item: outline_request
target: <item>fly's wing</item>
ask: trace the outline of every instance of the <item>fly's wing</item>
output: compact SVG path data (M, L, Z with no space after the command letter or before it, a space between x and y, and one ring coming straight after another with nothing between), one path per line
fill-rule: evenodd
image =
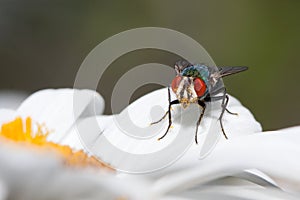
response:
M237 73L244 71L248 69L248 67L244 66L228 66L224 67L218 67L219 73L221 78L222 77L226 76Z
M210 68L210 95L213 96L220 93L224 91L224 85L222 80L220 79L223 77L234 74L244 71L248 69L248 67L244 66L224 66L226 67ZM218 71L215 70L217 69Z

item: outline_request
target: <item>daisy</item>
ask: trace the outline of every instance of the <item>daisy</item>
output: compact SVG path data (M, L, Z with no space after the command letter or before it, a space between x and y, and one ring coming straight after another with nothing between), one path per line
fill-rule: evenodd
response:
M104 105L102 97L94 91L65 89L53 90L42 90L30 96L16 110L0 109L1 140L0 155L0 199L40 199L44 198L61 199L246 199L298 199L300 182L299 137L300 127L268 132L264 132L249 110L244 107L237 99L231 96L228 109L239 115L225 115L223 121L229 140L222 138L218 121L219 104L212 104L199 128L199 146L193 142L194 126L193 120L199 111L196 106L184 111L180 106L173 108L174 126L171 131L163 140L157 141L158 137L165 132L166 121L154 127L148 124L159 117L167 106L166 87L146 95L131 104L119 114L110 116L101 115ZM139 134L149 133L149 139L133 138ZM176 141L179 136L181 142L189 145L181 149ZM163 152L161 158L155 152ZM164 151L170 146L172 151ZM136 155L140 158L145 160L136 160Z
M101 116L85 118L76 125L80 133L83 129L88 132L91 140L82 138L87 150L91 152L97 157L110 164L119 171L118 178L141 177L154 181L149 189L153 199L163 196L167 199L197 199L201 198L214 199L218 198L223 199L274 199L297 199L299 191L300 160L298 159L300 150L299 141L300 127L297 127L275 131L263 132L260 124L255 119L249 110L243 106L238 100L231 96L228 109L239 114L235 115L226 114L223 119L224 127L227 131L229 140L223 139L218 120L219 104L212 105L210 111L206 113L203 121L199 128L200 133L199 141L203 141L198 145L194 143L194 131L195 117L199 112L196 107L184 110L179 106L173 108L174 123L171 132L163 140L157 141L158 137L163 134L167 125L167 119L160 128L147 127L151 121L163 114L164 110L155 109L153 114L153 108L167 108L167 89L163 88L146 95L131 104L119 114L114 116ZM165 163L174 152L178 153L177 146L173 146L171 151L162 154L161 146L167 147L181 134L186 136L181 138L180 143L190 142L190 146L184 151L182 156L175 156L175 162ZM141 133L156 131L153 138L143 141L125 135L136 129ZM125 172L138 173L149 172L142 175L129 175ZM176 120L176 115L183 116L181 120ZM120 149L127 153L118 155ZM117 148L111 148L107 141ZM156 150L160 154L155 154Z
M92 115L96 112L101 113L104 107L102 97L93 91L85 90L60 89L58 90L44 90L36 92L27 98L16 110L4 109L0 109L0 161L0 199L93 199L120 199L124 198L139 199L137 194L134 193L132 188L125 183L114 178L115 171L108 165L101 162L93 156L86 153L80 145L79 137L75 136L70 136L72 128L82 117ZM73 107L74 96L76 96L78 103L76 108ZM140 180L138 185L142 184ZM115 189L116 185L119 189Z

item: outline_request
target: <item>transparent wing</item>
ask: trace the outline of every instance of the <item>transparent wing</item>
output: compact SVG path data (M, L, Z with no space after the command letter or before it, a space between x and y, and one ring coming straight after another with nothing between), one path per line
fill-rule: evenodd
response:
M244 71L248 69L248 67L244 66L226 66L222 67L218 67L219 72L221 76L222 77L238 73Z

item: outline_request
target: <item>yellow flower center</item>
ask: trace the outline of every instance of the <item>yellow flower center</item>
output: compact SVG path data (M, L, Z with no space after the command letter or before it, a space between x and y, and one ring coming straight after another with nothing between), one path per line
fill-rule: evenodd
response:
M110 167L102 163L97 159L93 156L88 156L83 150L77 151L72 150L69 146L66 146L47 141L48 135L52 133L44 126L37 124L37 128L34 132L32 125L32 119L29 117L27 117L24 124L22 119L19 117L12 121L2 125L0 132L0 139L4 139L14 141L22 144L26 146L29 146L35 149L53 152L60 156L63 160L64 164L70 166L85 167L89 166L102 168L111 169Z

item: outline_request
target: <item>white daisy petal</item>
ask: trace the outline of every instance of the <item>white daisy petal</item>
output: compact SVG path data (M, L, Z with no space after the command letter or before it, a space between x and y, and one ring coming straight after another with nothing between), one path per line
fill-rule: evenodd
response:
M276 180L281 180L282 184L278 185L282 188L300 192L300 179L298 175L300 172L300 162L298 158L300 154L300 149L299 145L300 139L300 127L299 127L289 131L278 131L251 135L230 140L219 145L214 150L206 159L200 161L195 167L191 167L166 177L158 182L155 188L159 191L163 193L175 191L179 188L182 190L185 188L190 188L196 185L203 184L209 181L236 174L248 169L257 169L267 174L272 178ZM292 188L288 187L288 189L284 183L294 183Z
M248 186L243 185L239 186L214 186L204 187L200 190L192 190L180 193L178 193L172 195L192 199L200 199L213 200L217 199L228 200L262 200L269 199L280 200L284 199L285 200L295 200L299 199L299 195L295 194L286 193L285 191L272 188L266 188L254 186Z
M194 187L194 189L198 187L200 188L204 186L215 186L222 185L243 186L251 186L256 185L256 186L273 188L280 189L276 183L270 177L263 173L258 170L252 169L250 170L245 170L241 172L233 174L229 176L223 176L201 184L196 187Z
M45 123L54 133L50 135L48 139L55 142L61 141L66 134L71 128L79 117L85 117L97 114L101 114L104 108L104 102L101 96L97 93L93 91L87 90L65 89L48 89L39 91L33 94L24 101L18 109L17 111L20 115L25 117L29 116L40 123Z
M256 121L252 113L245 107L234 97L229 95L229 97L228 110L232 112L237 114L238 115L233 115L226 112L226 110L223 118L224 128L227 130L226 133L228 136L228 138L239 137L250 134L257 133L262 131L262 128L259 122ZM225 140L224 136L222 138Z
M188 198L184 197L174 196L168 195L170 196L165 196L158 199L161 200L192 200L196 198Z
M4 200L7 199L7 188L3 181L0 179L0 200Z
M4 123L11 121L17 117L17 114L15 110L7 109L0 109L0 126Z
M245 107L235 98L229 95L228 110L238 115L234 115L230 114L225 111L222 121L226 134L229 139L236 137L239 137L255 133L263 131L259 122L256 121L252 113ZM208 133L204 139L203 145L200 153L200 157L203 158L207 156L220 138L222 141L226 141L225 137L221 136L220 131L220 124L219 126L220 120L214 120L212 125ZM216 112L212 115L217 119L219 115L219 112ZM220 102L218 102L219 105L215 107L217 108L221 106Z
M111 117L101 116L96 118L88 118L79 123L78 127L82 126L81 133L88 132L84 137L83 142L90 152L119 169L126 171L144 172L151 171L165 167L173 162L189 148L188 152L177 162L166 170L174 170L182 168L188 164L191 164L199 161L199 155L202 147L206 148L205 156L214 145L222 134L218 119L221 109L220 102L209 103L213 106L208 105L209 108L206 112L199 128L199 135L198 139L200 144L196 145L194 141L196 126L200 111L199 106L195 105L190 105L187 109L183 110L180 105L174 105L172 111L174 128L170 129L166 137L159 141L156 140L164 134L168 125L167 118L160 123L150 126L149 123L159 119L164 113L168 107L168 97L167 89L164 88L148 94L135 101L119 114ZM233 112L238 112L238 116L225 113L223 118L224 122L224 127L230 138L238 137L240 132L242 136L261 131L261 127L250 112L238 102L235 98L231 97L228 109ZM207 148L205 136L209 139L211 132L219 134ZM160 174L165 173L163 170L157 173ZM138 160L136 155L141 155Z
M25 149L19 146L8 145L1 142L0 149L0 199L3 198L19 200L24 199L36 200L41 199L56 199L60 200L93 199L142 199L144 195L148 196L146 189L150 187L149 182L142 180L132 180L134 179L120 180L115 178L114 174L102 173L90 170L66 168L55 156L51 154L34 152L31 150Z
M118 115L108 116L94 116L103 112L104 104L102 97L95 92L88 90L75 90L67 89L39 91L25 100L17 111L0 109L0 124L15 118L17 114L23 116L29 116L39 123L44 123L55 132L50 140L59 142L77 149L84 149L122 172L133 172L138 173L153 172L142 176L127 175L121 172L117 175L103 174L87 171L68 170L54 157L37 154L13 148L7 148L7 145L0 145L0 198L19 199L23 198L32 199L50 198L55 199L115 199L123 197L134 199L197 199L201 198L210 199L295 199L300 192L300 178L296 175L300 173L300 163L298 157L300 153L300 127L295 127L273 132L261 133L261 127L248 109L241 105L238 100L230 96L228 110L239 115L232 115L225 112L223 119L224 128L229 140L223 138L218 118L221 110L221 102L207 103L207 109L198 131L198 137L199 145L195 145L194 138L196 122L201 111L197 105L190 105L187 109L183 110L180 105L174 105L172 112L173 125L166 137L159 141L156 140L165 133L168 123L167 118L160 123L149 127L149 123L159 119L164 113L168 106L167 89L165 88L153 92L139 99L130 105ZM277 189L282 188L291 193ZM38 188L39 194L33 191Z
M263 186L265 186L278 188L278 186L276 182L267 175L264 173L256 169L248 169L250 170L245 170L242 172L235 175L235 176L254 183Z

